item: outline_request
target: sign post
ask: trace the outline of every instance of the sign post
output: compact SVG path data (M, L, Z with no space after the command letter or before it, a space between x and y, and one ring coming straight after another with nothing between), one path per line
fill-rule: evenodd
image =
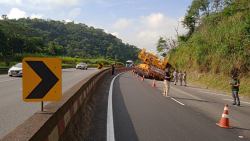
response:
M102 62L98 62L98 69L104 69L104 63Z
M61 59L57 58L33 58L27 57L22 60L23 68L23 100L26 102L41 102L41 111L43 111L43 101L57 101L61 100L62 94L62 70Z

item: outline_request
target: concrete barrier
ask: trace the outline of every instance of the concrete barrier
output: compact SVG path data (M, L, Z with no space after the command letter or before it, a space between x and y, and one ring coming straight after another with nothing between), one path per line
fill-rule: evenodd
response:
M84 79L75 85L64 93L62 98L60 101L52 102L45 106L43 112L38 111L32 116L25 121L15 129L2 138L1 141L28 141L26 140L35 141L45 141L68 140L84 140L87 135L93 112L100 89L102 85L108 77L110 77L111 72L110 69L105 69L94 74ZM133 69L124 67L122 68L116 68L114 72L120 72Z

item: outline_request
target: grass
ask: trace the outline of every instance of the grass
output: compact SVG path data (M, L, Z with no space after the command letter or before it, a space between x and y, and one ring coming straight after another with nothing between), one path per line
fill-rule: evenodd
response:
M188 81L197 85L204 86L223 91L232 93L228 82L232 79L229 77L233 74L238 74L241 82L240 89L240 94L245 96L250 97L250 77L250 54L250 11L249 10L245 11L241 11L229 16L225 16L222 14L210 14L210 16L202 21L202 23L196 30L188 41L180 43L182 44L169 51L170 57L169 63L170 63L172 67L171 69L175 68L178 70L187 70L187 72L192 72L188 78L187 77ZM198 78L197 76L202 73L205 74ZM193 73L197 71L197 74Z
M0 68L5 68L6 66L5 62L0 62ZM20 62L10 62L9 67L11 67Z
M0 74L7 74L8 72L8 70L0 70Z
M231 93L231 88L229 84L228 84L231 80L231 76L227 75L225 75L219 74L215 75L212 73L208 73L200 75L200 77L198 77L199 73L197 72L192 72L187 74L187 83L189 82L199 86L208 87L212 89L221 91L229 93ZM249 84L250 86L250 78L244 77L243 78L239 78L240 82L240 86L239 95L243 95L247 97L250 97L250 92L249 94L250 89Z

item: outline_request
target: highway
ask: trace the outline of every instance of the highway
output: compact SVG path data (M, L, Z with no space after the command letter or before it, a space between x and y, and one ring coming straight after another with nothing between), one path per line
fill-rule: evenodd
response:
M24 102L22 98L22 77L10 77L7 75L0 75L0 129L0 139L5 135L11 131L36 112L41 109L41 103L39 102ZM99 70L95 68L88 68L88 70L65 69L62 69L62 92L64 92L85 78ZM44 106L49 103L50 102L46 102L45 101Z
M170 98L163 97L163 93L164 85L162 81L156 81L156 88L152 87L153 80L147 79L143 82L130 72L126 72L115 79L112 93L113 123L115 140L120 141L138 141L136 140L145 141L198 141L209 141L214 140L219 141L230 140L228 141L243 140L250 140L250 123L249 119L250 111L250 102L249 98L240 97L241 102L241 106L239 107L231 105L232 101L232 96L228 94L207 89L203 89L195 86L184 86L174 85L171 82L170 94ZM109 88L112 78L110 78L105 84L99 99L96 108L90 130L90 133L87 139L94 140L105 140L110 133L105 130L107 125L107 111L107 103ZM229 104L229 125L233 127L233 129L227 129L219 127L214 123L219 123L224 109L225 104Z

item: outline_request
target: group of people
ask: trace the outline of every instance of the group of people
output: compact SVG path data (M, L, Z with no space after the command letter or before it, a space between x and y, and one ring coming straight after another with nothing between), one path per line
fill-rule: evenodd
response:
M177 74L176 68L175 71L173 73L174 80L174 84L175 86L178 80L179 77L180 86L182 86L182 81L184 81L184 86L186 86L186 81L187 75L185 70L183 74L182 71L179 71L179 74Z
M175 86L178 79L179 77L180 84L182 87L182 80L184 80L184 85L185 83L184 87L185 85L186 87L186 81L187 75L185 70L183 74L181 70L177 76L177 73L176 68L173 74L173 76L170 76L169 69L167 68L165 69L164 78L164 84L165 86L163 96L165 97L169 97L168 95L170 88L170 81L173 77L174 79L174 84ZM229 84L231 87L232 92L232 96L234 101L232 104L232 105L236 105L236 100L237 102L237 106L240 106L240 100L238 95L240 83L240 81L237 77L236 75L232 75L231 80L229 83Z
M186 81L187 75L185 70L183 74L181 70L177 76L177 73L176 68L173 74L173 76L170 76L169 69L167 68L165 69L164 78L164 84L165 86L163 96L165 97L169 97L168 95L170 88L170 82L173 77L174 79L174 84L176 85L177 80L179 77L180 84L182 87L182 80L184 80L184 86L186 86Z

